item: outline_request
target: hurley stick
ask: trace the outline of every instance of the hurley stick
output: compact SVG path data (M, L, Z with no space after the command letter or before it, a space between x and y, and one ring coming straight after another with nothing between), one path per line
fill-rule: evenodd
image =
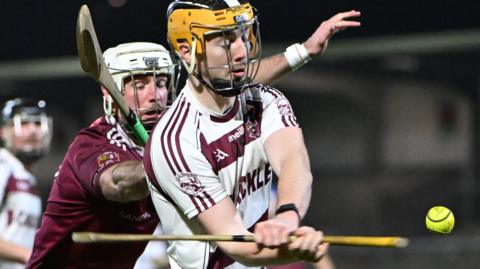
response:
M73 232L72 237L73 241L79 243L102 243L146 241L172 241L176 240L191 241L225 241L248 242L254 242L255 240L254 235L158 235L136 234L120 234L104 233L82 232ZM409 242L407 238L399 237L387 237L365 236L324 236L323 242L333 245L354 246L381 247L402 248L408 246ZM294 235L289 240L295 240Z
M144 144L145 144L148 138L148 134L138 118L125 102L122 95L118 89L104 61L95 31L89 10L87 5L83 5L80 10L78 16L76 34L78 55L80 59L81 65L83 70L98 82L103 85L119 108L121 112L125 117L128 125L136 135L139 140Z

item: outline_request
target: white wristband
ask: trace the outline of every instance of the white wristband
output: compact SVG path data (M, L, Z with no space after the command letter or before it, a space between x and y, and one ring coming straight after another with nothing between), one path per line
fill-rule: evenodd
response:
M286 58L290 68L294 71L310 61L312 59L311 58L303 44L295 43L287 48L284 54Z

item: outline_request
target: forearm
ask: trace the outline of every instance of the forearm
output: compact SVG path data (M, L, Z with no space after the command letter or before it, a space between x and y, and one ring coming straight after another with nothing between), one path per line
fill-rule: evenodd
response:
M311 189L313 178L311 172L307 153L306 151L298 154L291 154L291 157L285 163L280 170L278 176L279 178L277 190L278 197L277 200L277 207L284 204L294 203L298 209L301 217L304 217L308 209L311 197Z
M229 255L236 260L241 263L248 266L257 266L274 265L287 264L296 262L301 260L299 258L294 256L293 253L288 251L287 246L273 249L264 247L265 248L259 248L257 244L253 243L233 243L229 248Z
M199 225L203 226L205 230L208 234L253 234L244 227L243 222L230 198L225 198L214 206L198 215ZM260 248L257 243L235 242L216 242L222 251L237 261L249 265L259 265L284 263L288 263L297 260L284 250L280 252L279 248ZM222 220L221 222L217 220Z
M334 263L330 255L326 254L321 260L313 265L313 268L316 269L334 269L336 268Z
M323 257L327 250L328 245L321 244L323 239L323 235L320 231L316 231L310 227L303 226L295 230L292 235L296 237L295 241L274 246L256 243L222 242L218 243L224 252L239 262L249 266L260 266L286 264L292 263L303 260L310 262L317 262ZM255 233L256 240L258 238L259 234Z
M289 231L283 226L279 231L279 224L268 225L271 229L266 228L271 232L273 229L273 234L267 235L267 239L264 234L259 234L256 227L264 225L270 221L258 222L255 226L255 243L227 242L216 242L222 251L237 261L250 266L256 265L279 264L291 263L301 259L308 261L318 261L324 250L318 247L322 243L323 236L321 232L317 231L310 227L301 227L292 231L296 238L292 243L288 241ZM232 200L227 197L212 207L202 212L197 216L199 223L205 230L209 234L252 234L245 227L241 218Z
M10 243L10 242L0 239L0 259L23 264L26 264L30 256L31 251L28 249L18 245Z
M149 194L148 186L147 186L144 169L141 161L126 161L115 165L101 175L101 183L102 191L108 200L122 202L127 202L139 200L146 198Z
M288 73L290 70L287 60L282 52L278 54L262 59L259 67L258 72L255 78L255 82L263 84L272 84L276 81L281 77Z

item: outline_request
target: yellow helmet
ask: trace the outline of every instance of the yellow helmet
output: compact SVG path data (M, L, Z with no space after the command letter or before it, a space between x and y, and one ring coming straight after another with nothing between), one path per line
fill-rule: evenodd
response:
M168 33L168 40L170 44L175 51L179 51L178 40L186 40L192 48L194 39L197 43L196 48L196 54L202 54L204 50L202 42L205 32L221 28L226 28L236 26L238 22L254 21L255 17L253 8L247 1L237 1L240 5L229 7L226 1L202 1L205 2L214 2L213 5L202 4L197 1L188 2L184 1L174 1L169 5L167 13L168 25L167 23ZM246 2L241 5L240 2Z
M261 53L260 36L256 11L246 0L176 0L169 5L167 12L167 33L168 41L173 50L178 54L180 50L179 46L179 42L187 42L197 56L204 57L206 48L205 44L206 36L213 34L223 33L237 29L241 29L246 34L244 38L248 57L247 61L250 68L250 72L246 72L247 76L240 88L244 88L250 84L256 74ZM229 86L222 85L220 88L211 83L208 73L206 78L200 78L193 70L195 67L195 57L192 57L192 61L189 66L184 62L188 72L195 75L202 82L208 81L205 85L219 93L224 93L229 92L228 95L234 95L237 91L232 93L230 91L234 88L238 90L239 85L231 80ZM214 68L233 68L231 62L229 65L224 67L213 67ZM212 69L212 67L204 66L206 70Z

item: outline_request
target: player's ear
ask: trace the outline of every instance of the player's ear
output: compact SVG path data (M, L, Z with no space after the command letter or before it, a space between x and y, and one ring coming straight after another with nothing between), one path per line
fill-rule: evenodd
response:
M106 89L102 86L101 85L101 90L104 97L110 96L109 95L109 94Z
M0 127L0 140L1 140L0 142L4 142L5 140L6 135L6 131L4 127Z
M184 39L176 41L178 42L179 51L178 52L180 56L186 63L190 64L192 55L191 50L191 48L187 40Z

